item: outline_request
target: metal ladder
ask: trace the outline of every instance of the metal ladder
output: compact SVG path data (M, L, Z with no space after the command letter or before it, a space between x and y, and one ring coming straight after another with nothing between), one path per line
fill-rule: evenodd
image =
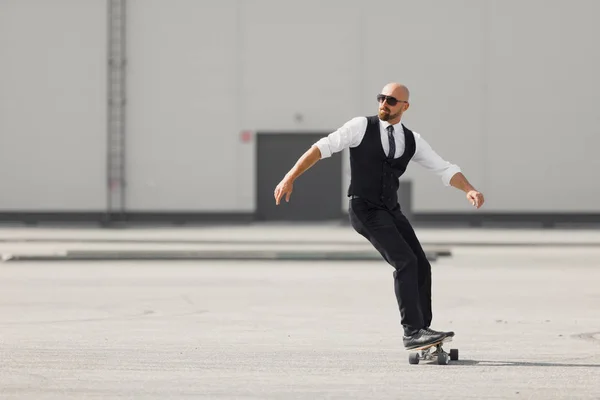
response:
M108 0L108 87L107 156L107 217L109 221L115 216L125 213L125 194L126 181L125 177L126 145L125 137L126 75L126 0Z

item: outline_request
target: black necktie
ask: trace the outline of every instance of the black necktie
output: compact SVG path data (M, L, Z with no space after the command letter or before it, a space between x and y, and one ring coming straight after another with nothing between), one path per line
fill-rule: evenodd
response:
M392 159L394 158L396 149L395 144L394 135L393 137L394 127L390 124L387 128L388 132L389 148L388 154L388 158Z

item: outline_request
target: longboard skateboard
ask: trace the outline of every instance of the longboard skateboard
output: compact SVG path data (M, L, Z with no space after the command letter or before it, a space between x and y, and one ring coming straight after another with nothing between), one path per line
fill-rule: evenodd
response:
M451 349L449 353L444 350L442 346L445 342L452 341L452 337L445 337L445 338L437 342L420 347L408 349L411 353L409 355L409 364L418 364L420 360L430 361L436 359L438 364L443 365L448 365L450 360L454 361L458 360L458 349Z

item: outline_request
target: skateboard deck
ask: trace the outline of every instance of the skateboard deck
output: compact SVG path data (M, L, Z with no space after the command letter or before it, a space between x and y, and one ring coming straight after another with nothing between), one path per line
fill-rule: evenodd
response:
M451 349L449 353L445 351L442 347L444 343L452 341L453 337L445 337L445 338L434 343L415 348L407 349L410 352L409 357L409 364L418 364L420 360L424 360L428 361L437 360L438 364L443 365L447 365L450 360L454 361L458 360L458 349Z

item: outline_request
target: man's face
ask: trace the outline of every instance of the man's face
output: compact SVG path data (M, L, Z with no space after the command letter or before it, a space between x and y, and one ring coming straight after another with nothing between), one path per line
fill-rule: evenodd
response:
M379 103L379 109L378 114L380 119L384 121L393 121L400 118L406 109L408 105L407 101L405 99L399 98L398 94L394 94L392 93L388 94L384 91L376 97Z

